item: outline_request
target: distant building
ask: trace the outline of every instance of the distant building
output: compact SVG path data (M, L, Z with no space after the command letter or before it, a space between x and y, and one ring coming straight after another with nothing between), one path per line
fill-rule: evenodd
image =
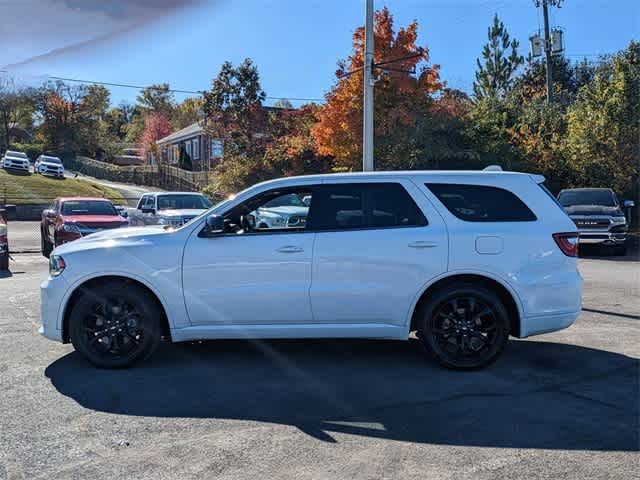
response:
M115 155L112 161L113 164L121 166L142 165L145 163L144 152L141 148L130 147L128 148L124 148L121 154Z
M149 160L151 164L163 163L194 171L211 170L223 155L223 145L221 140L213 139L206 134L201 122L197 122L156 141L157 154L150 153Z

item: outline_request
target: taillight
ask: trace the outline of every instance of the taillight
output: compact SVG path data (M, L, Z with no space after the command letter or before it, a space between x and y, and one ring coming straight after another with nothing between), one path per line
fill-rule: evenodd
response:
M564 254L570 257L578 257L578 251L579 239L578 233L574 232L568 233L557 233L553 234L553 238L560 249Z

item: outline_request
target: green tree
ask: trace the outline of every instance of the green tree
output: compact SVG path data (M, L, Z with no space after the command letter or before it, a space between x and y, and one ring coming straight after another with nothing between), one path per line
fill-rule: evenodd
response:
M235 67L228 61L223 64L217 77L213 79L211 89L204 93L204 103L203 107L209 133L215 138L223 139L226 152L242 155L246 153L250 156L262 153L263 145L259 140L260 134L264 133L266 117L262 104L266 96L261 87L258 70L251 60L247 58L239 65Z
M632 41L626 50L614 56L609 63L608 67L599 69L591 82L583 86L579 91L577 101L568 109L567 144L567 156L575 172L578 183L584 185L610 187L621 193L633 194L638 199L638 186L640 176L640 42Z
M136 99L138 106L146 113L163 113L166 115L170 116L175 106L174 94L170 90L169 83L163 83L161 84L154 84L142 90Z
M504 98L509 92L512 86L516 72L524 62L524 58L517 51L519 43L516 39L511 39L504 24L500 21L496 13L492 25L488 30L488 42L482 49L482 63L479 57L476 61L477 67L473 89L474 95L478 100L486 97L493 98Z
M7 76L0 76L0 146L6 149L9 145L9 135L10 129L14 126L18 126L30 130L33 125L34 101L33 92L29 89L17 85L13 79Z

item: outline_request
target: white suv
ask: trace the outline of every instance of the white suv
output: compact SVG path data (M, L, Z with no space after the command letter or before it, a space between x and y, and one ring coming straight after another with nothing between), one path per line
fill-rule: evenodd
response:
M174 342L205 339L356 337L407 340L413 331L440 363L451 368L470 369L487 365L502 352L510 335L520 338L570 327L581 311L582 280L577 268L577 228L542 185L543 177L513 172L412 172L325 175L287 178L258 184L214 207L181 228L151 227L104 231L54 249L50 259L50 276L41 284L42 335L72 345L93 364L102 367L125 367L150 355L163 337ZM291 194L310 200L307 221L299 227L256 229L244 217L274 199Z
M25 153L16 151L7 150L4 155L1 163L3 168L7 170L14 170L29 173L30 162L28 157Z
M44 155L40 155L36 160L34 167L34 173L38 173L42 175L49 175L60 178L64 178L64 167L62 162L60 158L52 156Z

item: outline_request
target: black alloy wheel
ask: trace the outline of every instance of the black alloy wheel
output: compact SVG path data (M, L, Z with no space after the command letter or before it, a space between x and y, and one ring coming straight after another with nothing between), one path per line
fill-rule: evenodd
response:
M509 320L505 307L497 296L492 291L471 285L455 285L435 293L422 312L422 325L418 333L423 344L441 364L449 368L460 369L475 369L483 367L494 361L504 349L509 335Z
M75 349L97 367L106 368L120 368L129 366L149 356L157 346L160 340L160 320L161 314L156 304L146 291L137 286L124 283L109 283L86 291L72 309L70 320L70 336Z

